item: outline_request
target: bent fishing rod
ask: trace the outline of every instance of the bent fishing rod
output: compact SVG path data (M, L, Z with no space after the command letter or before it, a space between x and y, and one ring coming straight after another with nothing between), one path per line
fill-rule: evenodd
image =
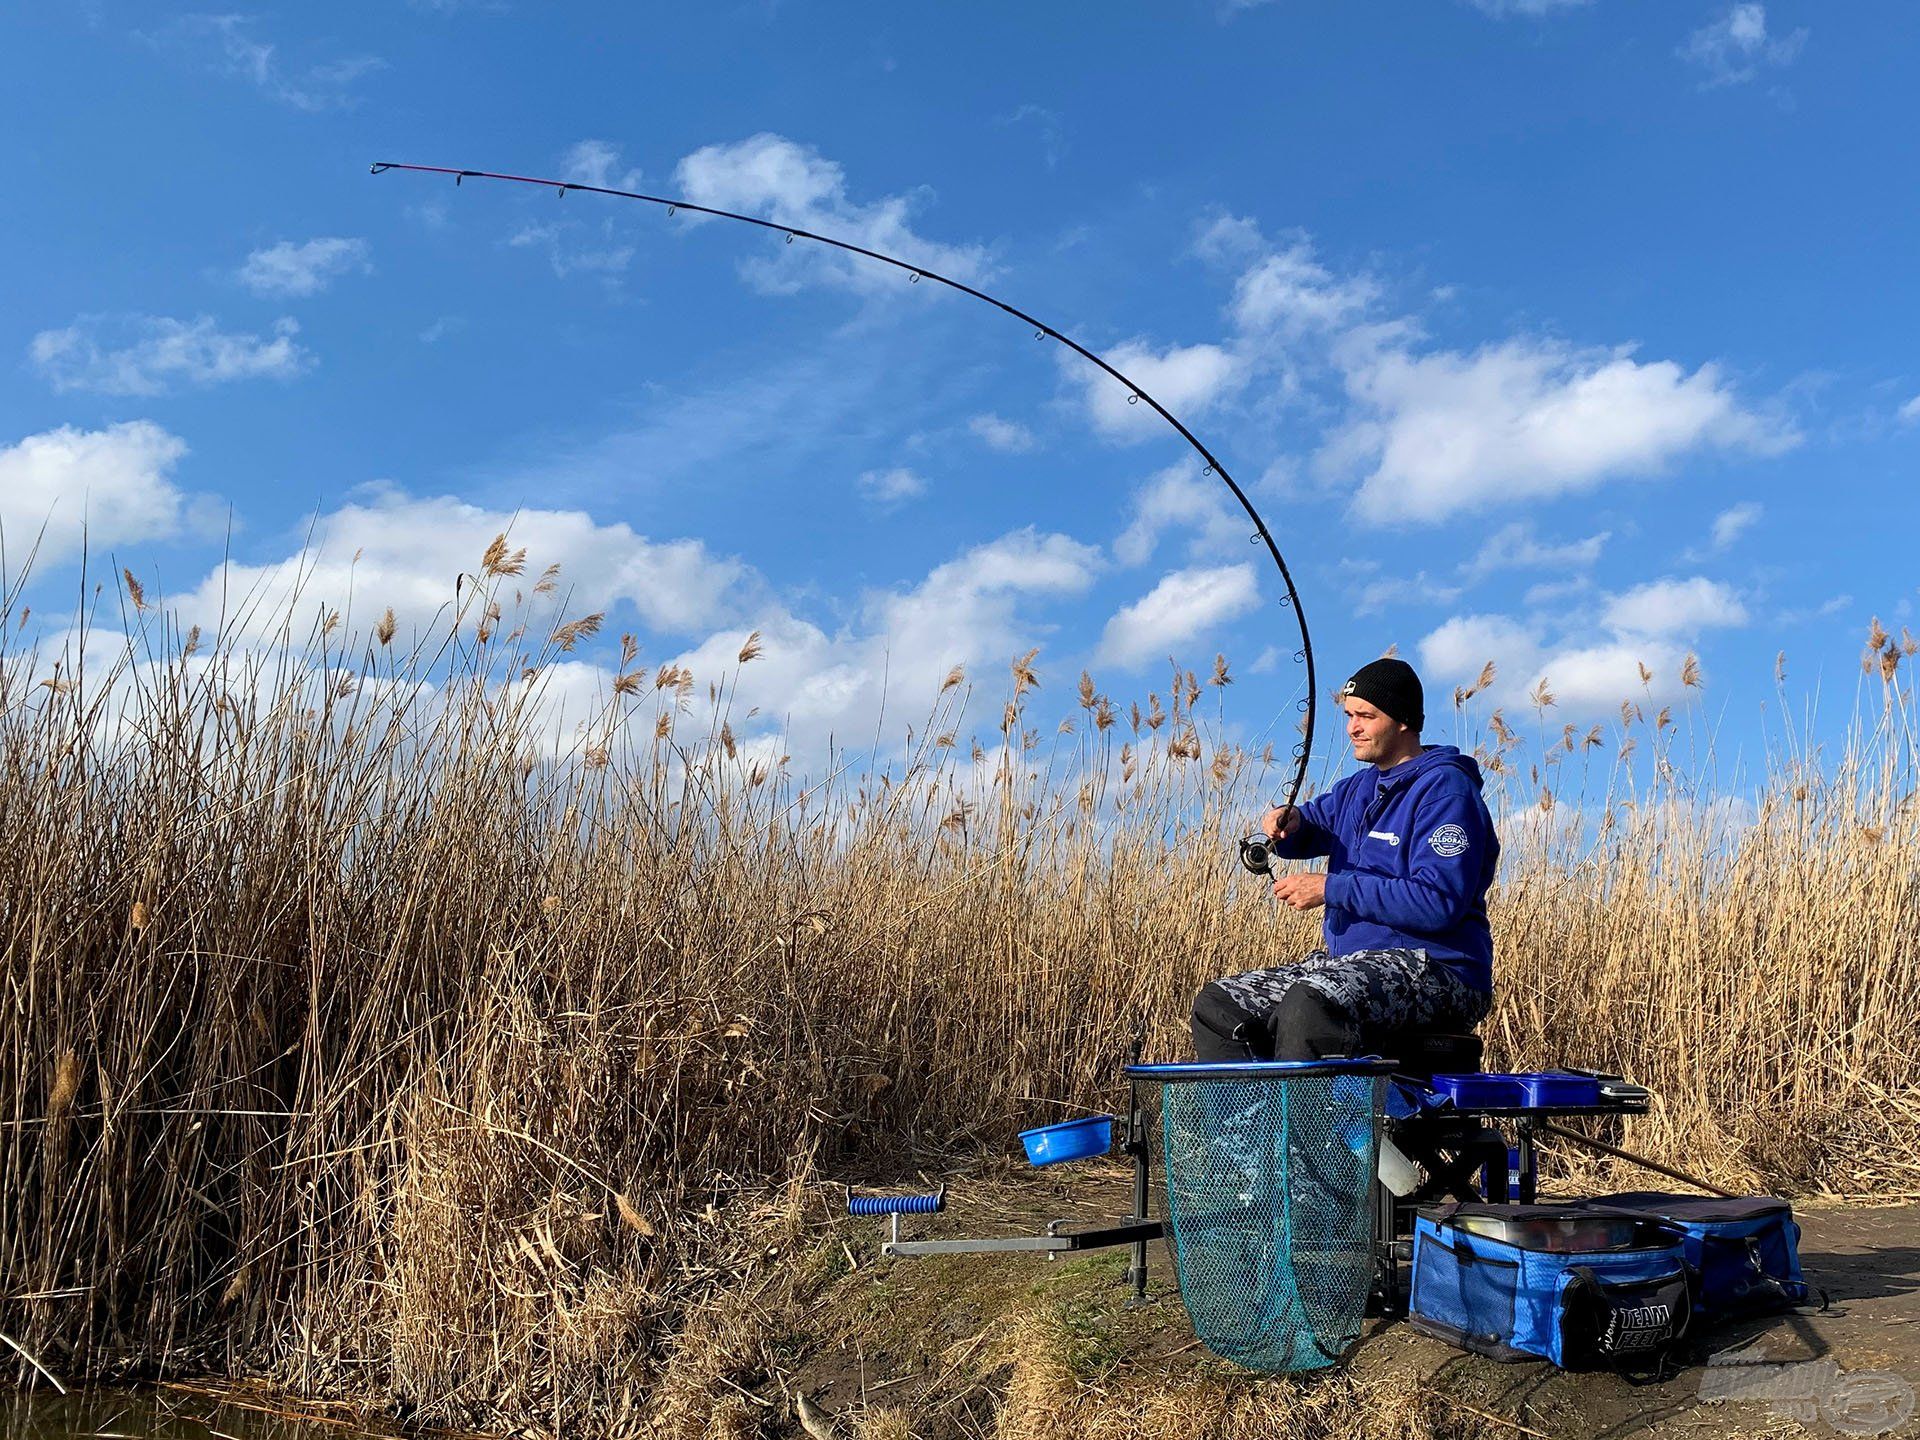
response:
M1292 751L1296 763L1282 805L1296 805L1305 783L1315 731L1315 665L1308 628L1292 574L1268 528L1246 493L1207 447L1173 413L1111 363L1067 335L1013 305L957 279L864 246L780 222L670 197L571 181L480 170L377 161L369 169L374 176L391 171L452 176L457 186L469 177L554 189L562 199L571 191L634 200L664 208L669 217L681 211L738 222L783 235L786 245L801 240L827 246L905 272L911 284L926 280L981 301L1030 326L1036 337L1054 340L1126 387L1128 404L1147 404L1203 459L1203 475L1215 475L1226 485L1254 525L1251 543L1264 544L1283 581L1282 607L1291 610L1302 640L1293 658L1305 668L1306 692L1296 706L1303 715L1300 740Z

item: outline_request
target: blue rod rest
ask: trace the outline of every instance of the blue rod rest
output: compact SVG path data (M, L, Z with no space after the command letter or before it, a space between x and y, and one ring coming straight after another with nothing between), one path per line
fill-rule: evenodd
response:
M847 1212L853 1216L879 1216L903 1214L931 1214L943 1211L945 1206L945 1192L929 1194L887 1194L855 1195L849 1191L847 1199Z

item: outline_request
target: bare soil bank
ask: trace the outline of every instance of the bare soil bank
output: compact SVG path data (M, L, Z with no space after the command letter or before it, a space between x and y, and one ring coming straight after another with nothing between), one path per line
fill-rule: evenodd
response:
M1191 1435L1262 1433L1243 1424L1263 1389L1337 1387L1343 1395L1299 1433L1364 1436L1413 1435L1684 1436L1707 1440L1766 1435L1920 1435L1920 1417L1898 1421L1903 1389L1920 1390L1920 1205L1849 1206L1802 1202L1803 1262L1831 1308L1718 1328L1703 1339L1713 1364L1693 1364L1662 1384L1634 1384L1615 1376L1568 1374L1541 1363L1507 1367L1469 1356L1396 1323L1373 1320L1343 1376L1298 1381L1255 1377L1210 1357L1194 1340L1179 1301L1168 1250L1156 1244L1150 1303L1130 1308L1120 1279L1128 1252L1114 1251L1052 1263L1026 1255L883 1260L876 1255L884 1221L841 1221L815 1259L844 1272L826 1281L790 1349L794 1368L753 1388L772 1404L755 1417L760 1433L802 1433L786 1416L787 1394L803 1392L840 1435L951 1437L1104 1433L1103 1407L1109 1407L1116 1434L1177 1434L1182 1412L1192 1417ZM994 1172L957 1185L949 1213L902 1224L913 1235L1022 1233L1057 1217L1086 1221L1125 1213L1128 1182L1118 1170L1078 1174ZM1719 1373L1732 1362L1743 1365L1738 1381Z

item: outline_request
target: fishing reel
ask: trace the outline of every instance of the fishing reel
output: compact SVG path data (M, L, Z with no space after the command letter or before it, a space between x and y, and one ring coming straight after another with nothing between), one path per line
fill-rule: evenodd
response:
M1272 865L1272 841L1265 833L1244 837L1238 842L1240 862L1249 872L1271 878L1273 874Z

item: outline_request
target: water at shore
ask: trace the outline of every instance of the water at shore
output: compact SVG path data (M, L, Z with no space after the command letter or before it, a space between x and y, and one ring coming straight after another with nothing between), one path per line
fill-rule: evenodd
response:
M170 1389L76 1389L63 1396L43 1388L0 1398L0 1440L350 1440L362 1436L383 1436L394 1433L377 1427L365 1427L341 1415L276 1415L213 1396ZM292 1400L286 1408L298 1412L302 1406Z

